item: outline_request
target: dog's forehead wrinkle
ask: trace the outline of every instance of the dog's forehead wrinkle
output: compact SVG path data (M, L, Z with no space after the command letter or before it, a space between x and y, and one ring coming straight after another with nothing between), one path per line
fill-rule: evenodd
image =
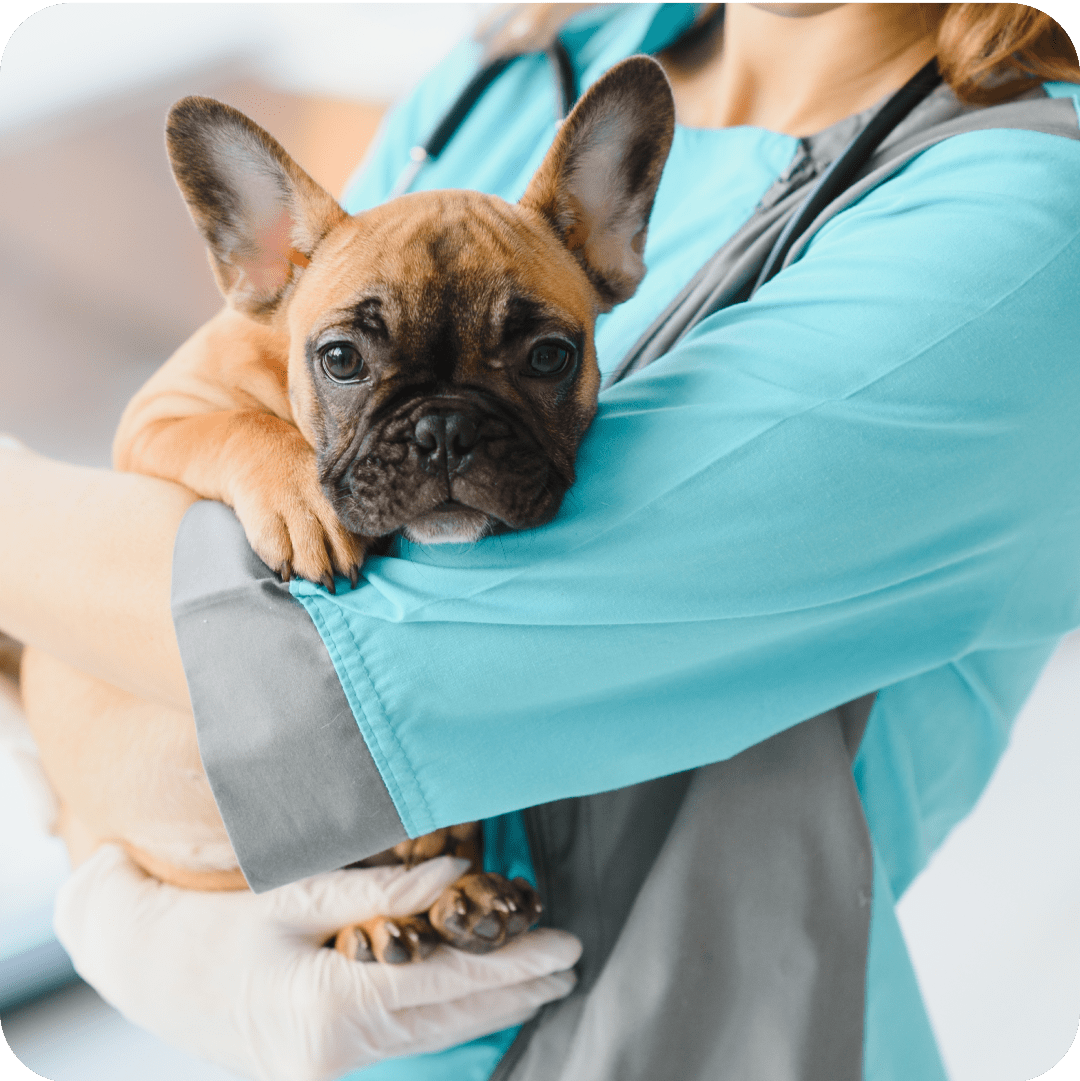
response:
M510 266L518 253L515 232L522 224L513 217L513 208L491 197L469 192L428 193L437 197L426 212L409 217L400 226L400 248L408 250L413 257L433 270L474 265L487 266L501 257Z
M572 318L569 313L537 297L514 292L509 295L499 311L494 313L493 323L499 345L505 346L516 340L549 328L564 327Z
M365 330L385 339L388 335L387 323L383 317L383 303L381 298L376 296L367 296L353 304L348 312L348 322L356 328Z

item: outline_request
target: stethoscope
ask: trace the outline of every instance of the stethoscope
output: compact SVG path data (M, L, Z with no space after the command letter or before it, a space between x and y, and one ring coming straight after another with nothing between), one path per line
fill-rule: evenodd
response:
M786 257L822 211L858 179L860 172L888 136L942 81L935 58L922 68L881 107L871 120L828 167L793 214L778 237L752 287L743 299L747 299L783 268ZM486 90L518 56L502 56L488 63L470 81L425 142L412 148L409 162L400 174L391 192L391 198L407 192L425 165L437 159ZM577 76L567 49L557 38L545 51L554 75L557 118L562 121L578 98ZM719 4L707 17L688 31L683 40L692 34L702 38L713 31L723 19L723 5ZM606 385L619 380L632 369L614 371ZM712 313L702 312L697 319Z
M410 151L410 160L396 180L389 197L393 198L408 191L423 168L438 157L490 85L518 56L502 56L490 62L476 73L424 143L414 146ZM557 121L563 121L578 99L577 75L567 49L557 38L544 52L548 57L554 76Z

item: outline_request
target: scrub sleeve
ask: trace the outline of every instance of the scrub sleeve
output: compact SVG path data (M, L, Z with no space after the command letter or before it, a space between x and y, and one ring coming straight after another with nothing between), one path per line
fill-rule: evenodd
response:
M954 824L972 808L1005 745L1013 718L1059 638L1080 624L1080 303L1080 142L1041 131L990 129L959 134L924 151L821 227L795 261L752 298L708 317L668 355L602 393L599 412L580 450L577 481L555 521L537 531L427 549L399 539L388 556L367 560L357 589L281 584L251 556L228 510L197 503L177 535L174 608L207 770L244 872L256 890L343 864L437 827L620 788L726 760L842 703L879 692L853 767L873 848L873 892L866 996L865 1077L942 1076L892 905ZM705 260L742 225L797 156L800 140L752 128L678 131L656 202L645 256L649 271L636 297L598 321L596 348L608 373ZM415 187L472 187L517 199L555 133L545 58L525 57L509 66ZM344 204L354 213L383 200L398 171L475 69L474 51L460 49L393 115ZM675 19L668 6L642 5L579 17L565 37L584 86ZM1078 88L1057 83L1045 92L1069 100Z

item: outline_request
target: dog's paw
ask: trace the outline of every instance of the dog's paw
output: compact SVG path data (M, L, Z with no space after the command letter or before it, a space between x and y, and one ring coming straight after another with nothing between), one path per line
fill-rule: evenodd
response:
M454 853L453 842L448 828L442 828L427 834L401 842L390 850L398 861L409 868L442 855Z
M351 960L379 962L392 965L408 963L422 960L430 955L441 941L425 914L404 917L379 917L338 931L333 947Z
M428 913L433 927L449 944L470 953L487 953L509 942L536 924L543 909L536 892L526 880L520 877L510 881L495 873L479 873L464 876L446 889Z
M348 579L354 587L357 583L367 541L344 528L318 483L313 453L310 458L279 465L273 475L246 480L241 491L234 493L233 506L255 553L286 582L294 576L321 584L333 593L335 574Z

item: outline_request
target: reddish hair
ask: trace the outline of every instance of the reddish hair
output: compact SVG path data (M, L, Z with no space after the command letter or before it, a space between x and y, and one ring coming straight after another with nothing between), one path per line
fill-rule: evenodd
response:
M1016 4L988 4L955 3L944 5L923 5L939 21L937 32L937 59L943 78L961 101L974 104L985 104L1008 99L1043 81L1080 82L1077 51L1060 25L1048 15L1032 7Z

